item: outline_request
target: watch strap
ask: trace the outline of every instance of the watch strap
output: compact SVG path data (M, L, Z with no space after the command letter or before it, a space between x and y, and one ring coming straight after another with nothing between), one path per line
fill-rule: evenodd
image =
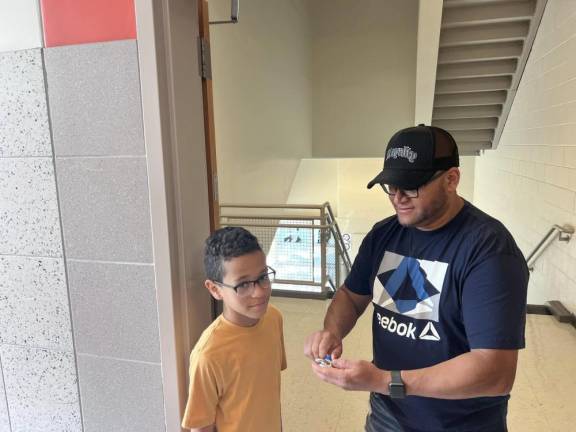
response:
M391 371L391 380L389 386L389 393L391 398L405 398L405 386L402 380L401 375L401 371Z

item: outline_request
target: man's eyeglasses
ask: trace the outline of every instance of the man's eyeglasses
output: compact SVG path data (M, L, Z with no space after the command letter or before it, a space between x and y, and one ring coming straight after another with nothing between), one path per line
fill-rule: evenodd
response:
M267 272L260 275L257 279L253 280L245 281L241 282L236 285L231 285L218 281L212 281L216 284L229 288L233 289L239 297L246 297L252 295L255 289L256 285L258 285L262 288L270 288L275 279L276 271L267 265Z
M419 195L419 189L423 187L432 182L444 174L447 171L439 171L427 182L419 188L413 189L402 189L396 186L380 183L380 185L386 194L390 196L394 196L400 192L404 195L409 198L417 198Z

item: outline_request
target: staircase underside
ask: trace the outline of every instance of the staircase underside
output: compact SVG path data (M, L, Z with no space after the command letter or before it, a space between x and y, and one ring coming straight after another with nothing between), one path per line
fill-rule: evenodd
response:
M450 131L458 144L461 155L478 155L483 150L496 148L510 110L542 16L546 0L444 0L443 6L433 111L432 124Z

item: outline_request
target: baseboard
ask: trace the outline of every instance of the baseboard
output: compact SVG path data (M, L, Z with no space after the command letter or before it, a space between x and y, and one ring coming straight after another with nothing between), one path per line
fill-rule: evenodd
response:
M546 305L540 305L528 304L527 307L527 314L548 315L552 315L551 311L549 309Z
M576 328L576 316L572 313L559 301L550 301L543 305L535 305L527 304L527 314L553 315L559 322L569 324Z

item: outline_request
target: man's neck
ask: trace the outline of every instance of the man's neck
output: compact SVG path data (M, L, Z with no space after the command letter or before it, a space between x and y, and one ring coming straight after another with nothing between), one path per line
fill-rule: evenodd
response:
M465 203L464 199L457 195L454 195L448 202L447 210L432 224L428 225L424 227L415 227L422 231L432 231L441 228L447 224L460 212L463 207Z

